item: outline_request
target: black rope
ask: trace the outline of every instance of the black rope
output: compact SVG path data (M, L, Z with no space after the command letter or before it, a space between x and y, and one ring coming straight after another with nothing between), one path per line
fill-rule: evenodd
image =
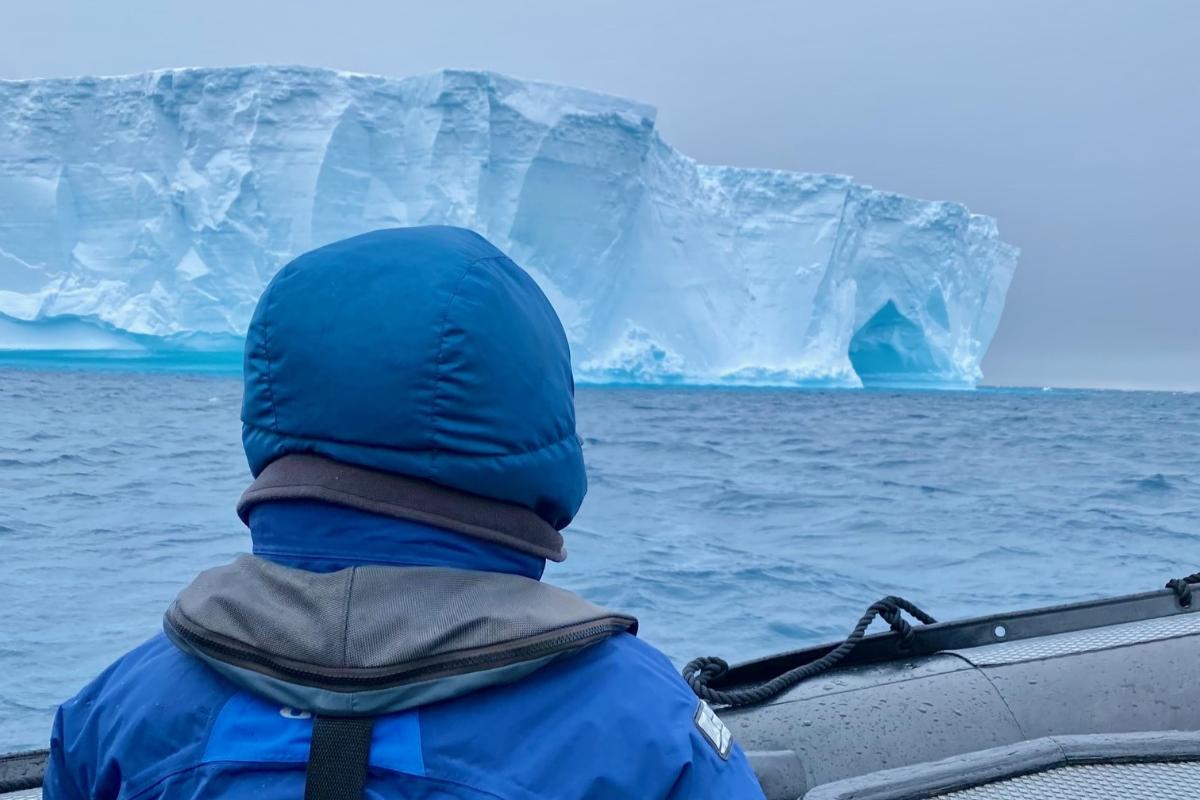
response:
M1185 577L1172 579L1167 582L1166 588L1171 589L1176 595L1177 601L1181 607L1186 608L1190 607L1192 602L1192 591L1191 586L1200 582L1200 572Z
M867 629L877 616L885 620L899 638L899 646L908 646L913 635L913 627L901 616L905 612L924 624L931 624L937 621L918 607L903 598L888 596L872 604L859 620L851 634L833 650L820 658L792 669L775 677L757 684L726 690L713 689L709 685L728 673L729 665L719 657L701 657L690 662L683 668L683 677L697 696L711 703L727 706L741 706L757 704L784 692L801 682L832 668L853 650L864 637Z

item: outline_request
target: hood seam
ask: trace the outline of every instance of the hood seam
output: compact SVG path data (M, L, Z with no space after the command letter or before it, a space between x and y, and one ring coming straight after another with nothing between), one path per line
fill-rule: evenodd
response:
M441 388L443 381L445 347L451 309L461 293L467 277L474 268L481 263L506 258L501 255L476 258L467 264L455 283L454 289L447 301L440 325L438 349L435 361L436 365L430 409L430 441L431 445L430 466L431 477L436 480L438 470L437 464L442 448L438 442L440 433L439 429L440 411L442 403L442 392Z
M274 389L273 370L273 355L271 325L270 321L275 295L275 281L268 286L265 301L263 320L264 339L263 344L263 359L265 367L266 388L272 417L272 422L269 430L279 434L278 409L278 400ZM285 279L282 275L279 282ZM252 423L245 423L255 427Z
M343 635L341 664L343 668L348 668L348 651L349 625L353 587L356 574L358 570L358 566L352 566L349 571L344 599L345 612L343 618Z

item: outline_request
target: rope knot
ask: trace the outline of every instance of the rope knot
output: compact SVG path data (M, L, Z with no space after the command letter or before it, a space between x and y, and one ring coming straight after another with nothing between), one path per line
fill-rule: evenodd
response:
M683 670L683 676L695 694L699 697L707 699L707 695L713 692L708 685L717 680L728 672L729 666L726 661L718 657L699 657L688 663Z
M1172 579L1167 582L1166 588L1171 589L1176 595L1177 601L1180 606L1184 608L1190 608L1192 601L1192 591L1191 586L1200 582L1200 573L1194 573L1194 574L1181 578Z
M892 631L896 633L900 641L900 646L907 646L909 643L913 634L913 630L910 624L903 618L901 609L894 605L888 605L884 606L880 611L880 615L889 626Z
M914 634L913 628L904 618L905 612L924 624L935 623L934 618L903 598L888 596L872 604L860 619L851 634L843 641L822 656L761 682L728 689L715 689L710 686L728 673L730 667L723 659L716 657L700 657L689 662L682 671L685 680L697 696L711 703L735 707L755 704L776 696L805 680L830 669L845 657L863 639L870 624L877 616L882 618L897 635L899 648L903 649L908 646Z

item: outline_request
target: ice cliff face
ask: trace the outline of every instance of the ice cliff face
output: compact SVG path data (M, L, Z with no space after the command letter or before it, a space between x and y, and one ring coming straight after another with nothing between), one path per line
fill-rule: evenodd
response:
M953 203L920 201L859 186L843 176L700 166L657 136L654 109L623 99L484 73L450 71L400 80L300 68L175 69L121 78L0 82L0 347L236 347L265 281L291 257L320 244L379 227L440 223L476 228L534 274L558 310L571 339L578 377L585 381L973 385L999 319L1017 251L999 240L994 222Z

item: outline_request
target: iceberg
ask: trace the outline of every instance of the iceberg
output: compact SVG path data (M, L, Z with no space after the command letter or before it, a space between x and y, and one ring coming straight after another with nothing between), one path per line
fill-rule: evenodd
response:
M656 131L654 108L633 101L485 72L448 70L402 80L296 66L165 70L126 77L0 81L0 349L125 348L136 350L236 350L265 282L292 256L324 243L388 225L449 224L477 229L530 271L561 315L582 382L874 386L973 386L999 319L1018 253L999 239L995 221L951 202L927 202L869 188L845 176L702 165L671 147Z

